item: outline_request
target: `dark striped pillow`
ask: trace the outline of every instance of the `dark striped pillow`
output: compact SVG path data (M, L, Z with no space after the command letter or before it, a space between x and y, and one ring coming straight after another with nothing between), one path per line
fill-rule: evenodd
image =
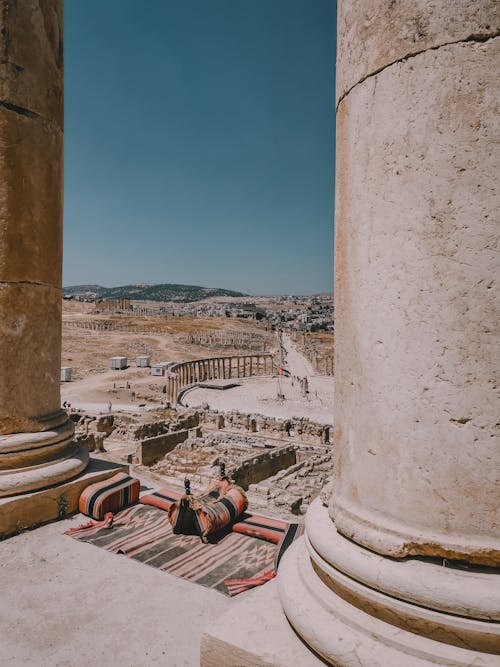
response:
M209 503L203 502L199 498L190 505L194 511L195 516L194 520L199 535L205 542L208 535L219 531L231 524L245 511L248 505L246 494L239 486L233 485L220 499L215 502Z
M195 520L195 514L191 506L192 502L192 497L187 495L181 497L181 499L171 504L171 505L168 511L168 518L174 534L193 535L199 535L198 529Z
M103 481L88 486L82 493L79 500L79 512L100 521L106 513L110 512L114 513L128 505L135 503L139 499L140 485L139 480L131 477L125 473L120 473Z

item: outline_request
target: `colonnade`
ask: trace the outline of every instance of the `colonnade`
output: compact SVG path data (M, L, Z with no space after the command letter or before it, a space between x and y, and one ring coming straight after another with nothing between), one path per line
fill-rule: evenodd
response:
M170 370L167 386L167 393L170 403L176 403L179 392L184 388L190 385L209 380L238 378L256 376L271 375L273 371L273 358L271 354L263 355L243 355L192 360L175 364Z
M63 326L69 328L85 329L91 331L97 331L101 332L106 331L112 331L130 333L160 334L164 335L168 332L166 330L153 325L122 324L118 322L114 322L94 320L86 320L80 321L71 320L67 321L63 321Z

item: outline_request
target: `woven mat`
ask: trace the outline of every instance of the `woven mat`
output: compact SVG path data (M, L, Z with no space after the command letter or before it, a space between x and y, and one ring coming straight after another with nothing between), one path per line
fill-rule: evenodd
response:
M217 590L225 595L232 596L261 584L274 576L274 561L277 550L276 545L262 540L232 532L220 536L215 543L203 544L198 536L174 535L166 512L150 506L140 505L123 510L114 515L111 528L100 525L73 530L65 533L76 539L93 544L116 554L121 554L189 581ZM226 579L233 582L225 585Z

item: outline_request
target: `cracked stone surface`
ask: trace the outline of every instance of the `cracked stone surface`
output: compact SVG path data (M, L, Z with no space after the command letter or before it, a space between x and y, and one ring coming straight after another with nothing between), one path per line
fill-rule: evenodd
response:
M367 77L392 64L419 53L445 45L471 39L482 40L498 35L500 31L500 10L496 0L389 0L385 2L378 0L352 0L338 3L338 44L336 77L337 101L344 97L349 90Z

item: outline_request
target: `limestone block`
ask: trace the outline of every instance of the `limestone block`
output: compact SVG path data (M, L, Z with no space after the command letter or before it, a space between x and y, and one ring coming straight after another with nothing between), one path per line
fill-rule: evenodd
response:
M431 50L391 67L355 87L340 105L337 119L336 248L335 276L336 298L336 360L335 415L337 451L335 490L330 511L340 532L375 551L395 556L418 554L460 558L491 565L500 564L498 377L499 365L498 215L500 205L494 183L500 168L493 141L498 134L497 67L500 43L499 38L483 43L466 42Z
M320 667L326 663L310 651L300 640L289 625L280 605L275 581L271 581L264 586L256 589L243 596L241 601L235 601L235 608L215 620L206 628L201 640L200 663L201 667L289 667L293 666L308 667ZM235 618L239 619L238 623L233 622Z
M43 430L49 426L44 417L60 411L60 388L59 375L61 348L61 294L59 289L42 285L0 283L0 368L0 434Z
M338 4L338 19L337 23L338 39L337 64L337 102L350 89L360 81L392 63L420 52L447 44L466 40L472 37L482 39L497 35L500 30L500 9L497 0L341 0Z
M60 288L62 267L62 133L58 128L38 119L33 119L0 106L0 281L25 281L48 284Z
M13 105L19 112L52 120L61 130L63 125L63 46L62 23L62 2L58 0L35 0L16 2L0 0L0 47L2 55L0 66L0 99L3 105Z

